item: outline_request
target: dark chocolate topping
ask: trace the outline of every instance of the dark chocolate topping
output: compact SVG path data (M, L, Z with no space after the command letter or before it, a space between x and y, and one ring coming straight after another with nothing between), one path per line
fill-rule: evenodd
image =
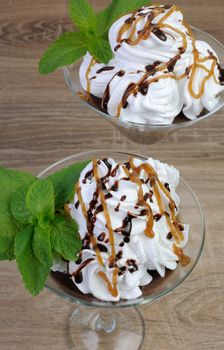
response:
M219 75L218 79L219 79L221 85L224 85L224 67L223 69L219 63L218 65Z
M99 74L106 71L110 71L114 69L116 67L112 66L107 66L103 67L95 72L98 74Z
M167 39L167 38L164 32L158 28L156 28L152 30L152 33L162 41L166 41Z

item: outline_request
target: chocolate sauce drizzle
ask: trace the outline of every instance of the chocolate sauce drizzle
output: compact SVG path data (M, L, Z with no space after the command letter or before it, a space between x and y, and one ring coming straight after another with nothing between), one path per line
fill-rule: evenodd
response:
M102 232L98 237L98 241L103 242L104 241L106 237L106 233L104 232Z
M219 63L218 65L219 75L218 79L219 79L221 85L224 85L224 67L223 69Z
M99 74L106 71L110 71L114 69L116 67L112 66L107 66L103 67L95 72L98 74Z
M140 216L146 216L147 223L146 225L145 234L150 240L154 235L153 228L154 222L159 220L164 216L170 229L167 239L174 239L173 250L178 257L182 265L189 263L190 259L184 255L183 250L175 245L184 239L183 232L184 227L179 221L175 213L176 206L167 187L167 184L163 185L160 181L153 167L146 163L141 164L140 166L136 167L132 158L128 163L122 165L118 164L114 170L106 158L101 161L106 165L108 172L104 177L99 177L98 162L94 158L92 172L89 172L96 182L96 190L93 194L93 197L89 204L89 209L87 210L81 194L80 184L77 184L76 189L77 197L87 224L87 234L82 245L89 247L91 244L97 258L99 265L103 267L104 263L101 253L110 253L108 261L110 268L113 270L111 282L103 270L98 272L99 276L103 279L107 286L109 291L113 297L118 297L117 282L118 277L125 273L128 268L129 273L133 273L139 269L134 259L126 260L126 266L118 268L117 261L121 259L123 254L122 250L116 251L114 237L114 233L120 234L123 238L119 245L121 247L130 242L132 227L132 221ZM138 187L138 199L136 207L141 206L139 214L128 212L122 223L122 226L114 230L112 229L111 220L106 201L108 197L108 193L105 194L106 189L104 184L114 171L119 169L119 167L122 167L129 180L135 183ZM107 239L107 234L103 232L96 238L93 232L97 213L102 212L105 217L106 225L109 235ZM83 262L81 255L78 261L80 265L72 275L77 284L82 283L83 279L82 270L95 259L91 258ZM140 178L141 169L145 171L153 188L153 192L150 189L148 195L143 193L143 184ZM147 201L152 197L153 194L155 195L160 211L159 213L153 216L151 208ZM162 191L169 201L169 205L170 213L167 213L160 193ZM116 181L109 191L117 191L120 182ZM120 201L115 210L119 212ZM123 195L121 201L125 200L127 196ZM109 244L110 249L104 244Z
M95 260L92 258L90 258L86 260L82 263L81 264L72 275L72 277L74 277L76 283L78 284L82 283L83 279L82 271L87 265L93 261Z
M121 70L119 71L113 75L113 76L107 85L101 102L101 105L103 109L107 109L107 106L110 99L110 84L112 81L116 76L121 77L123 77L125 75L125 71L123 70Z

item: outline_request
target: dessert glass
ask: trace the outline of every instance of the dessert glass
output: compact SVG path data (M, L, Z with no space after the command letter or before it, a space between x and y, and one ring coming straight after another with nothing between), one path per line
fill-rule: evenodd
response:
M181 178L177 191L181 199L180 210L180 217L183 223L190 223L190 231L189 240L184 251L191 259L190 263L184 267L179 264L175 271L166 271L166 275L163 279L155 274L153 281L149 285L142 288L142 296L133 300L122 300L118 302L105 302L98 300L92 296L83 294L77 289L72 281L65 275L58 273L51 273L46 285L47 289L62 298L73 302L76 306L69 320L66 328L68 331L68 341L72 349L84 350L85 349L100 349L133 350L140 349L144 340L145 328L144 319L137 307L143 304L150 303L169 293L185 280L192 271L197 263L201 255L204 243L205 235L205 226L203 213L199 201L190 186ZM131 157L145 158L141 156L117 151L105 150L95 150L77 154L61 160L45 169L38 177L44 177L50 174L74 163L95 158L100 159L107 157L112 157L118 162L125 162Z
M122 135L134 142L142 144L155 144L165 137L177 130L191 126L213 115L224 106L224 94L222 94L216 107L210 112L205 112L198 118L194 120L189 120L185 117L177 117L175 122L170 125L160 125L142 124L131 122L123 121L117 118L112 117L96 107L97 106L83 99L82 100L84 104L91 108L116 127ZM80 62L63 68L65 80L72 93L76 96L80 92L84 92L79 81L79 72ZM192 27L193 34L197 40L202 40L208 43L216 52L220 60L221 65L224 65L224 47L222 44L209 34L199 29Z

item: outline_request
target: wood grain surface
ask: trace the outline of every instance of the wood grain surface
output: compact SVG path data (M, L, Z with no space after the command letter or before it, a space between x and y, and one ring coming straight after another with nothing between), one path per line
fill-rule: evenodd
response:
M78 98L72 97L65 84L60 70L47 77L39 76L37 69L38 59L46 47L61 31L72 27L67 14L67 0L0 0L0 164L8 167L29 170L36 174L50 163L83 150L98 148L110 148L140 152L171 163L180 169L182 175L197 193L205 212L207 237L203 255L194 271L185 282L169 295L157 302L140 308L146 322L146 336L143 349L164 350L199 350L224 350L224 270L223 261L224 243L223 220L224 196L224 111L218 113L214 117L195 126L175 133L158 145L141 147L126 140L107 122L92 111L86 108ZM46 291L34 298L25 292L21 280L14 263L0 263L0 350L58 350L67 349L65 330L67 319L74 305L60 299ZM224 38L224 0L207 1L203 0L177 0L176 4L183 8L187 21L207 31L223 42ZM110 1L94 0L95 7L100 8Z

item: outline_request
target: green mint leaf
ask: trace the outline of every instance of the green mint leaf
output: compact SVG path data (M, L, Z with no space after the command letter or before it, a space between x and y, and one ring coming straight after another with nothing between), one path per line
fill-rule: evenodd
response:
M91 5L90 4L87 0L69 0L69 13L72 20L77 27L81 30L87 30L94 31L96 27L96 16Z
M10 205L11 212L13 216L19 223L24 224L29 224L33 222L33 216L29 210L28 210L26 202L26 196L29 189L31 185L25 185L18 189L13 195L11 200Z
M52 252L53 260L53 262L56 263L56 264L61 262L62 258L61 254L57 253L54 249Z
M6 254L10 253L10 256L13 251L14 240L14 236L5 235L1 235L0 238L0 254ZM16 231L15 234L17 233Z
M40 179L32 184L29 189L26 196L26 204L27 208L32 215L38 220L39 225L41 225L48 221L53 219L55 210L54 203L54 189L52 184L49 180L45 179Z
M44 265L51 267L53 265L53 261L51 248L50 235L51 235L50 228L44 229L41 228L37 226L34 230L33 243L33 248L34 254L39 261Z
M1 200L7 201L9 203L10 200L13 193L20 187L24 185L32 183L35 179L36 178L32 175L28 173L20 171L17 171L9 169L2 167L0 167L0 186Z
M101 11L97 14L97 34L100 35L104 35L102 34L107 33L108 29L110 28L109 23L111 23L110 17L112 16L111 13L111 11L112 5L109 6Z
M17 226L14 221L10 211L9 204L5 201L0 199L0 255L2 256L1 260L3 260L3 257L6 256L8 261L8 257L13 257L14 253L13 254L14 241L15 237L19 230Z
M44 288L46 280L50 272L50 266L44 265L38 260L34 254L33 249L33 242L34 230L32 226L28 226L16 236L15 241L15 255L19 270L23 276L23 280L27 289L31 294L35 296Z
M81 172L86 166L90 161L87 161L83 162L77 163L61 170L49 176L48 178L51 182L53 184L55 196L55 205L56 209L58 209L63 208L63 207L65 203L73 198L75 191L75 185L77 182L79 178Z
M134 11L144 6L150 6L152 1L148 0L113 0L110 6L103 10L97 14L97 33L101 35L108 31L112 24L120 17L128 13L129 12Z
M88 44L88 49L91 54L96 60L105 64L106 64L112 59L113 55L110 45L108 41L102 38L93 36L92 37Z
M32 183L36 178L30 174L24 172L16 171L0 167L0 191L1 195L0 200L0 259L12 260L14 257L14 241L15 237L19 230L18 226L15 222L11 213L10 208L10 202L13 195L17 190L21 186Z
M14 252L14 247L13 250L8 252L9 253L0 253L0 261L2 261L6 260L11 261L15 259Z
M57 215L52 223L52 237L53 249L62 256L65 260L77 261L77 255L80 251L82 247L82 243L80 238L78 234L78 227L75 221L67 217L61 215Z
M81 58L86 53L87 49L87 39L85 33L79 32L68 32L59 37L55 42L51 44L42 57L39 63L39 72L45 75L54 71L56 68L65 66L73 63L77 60Z

